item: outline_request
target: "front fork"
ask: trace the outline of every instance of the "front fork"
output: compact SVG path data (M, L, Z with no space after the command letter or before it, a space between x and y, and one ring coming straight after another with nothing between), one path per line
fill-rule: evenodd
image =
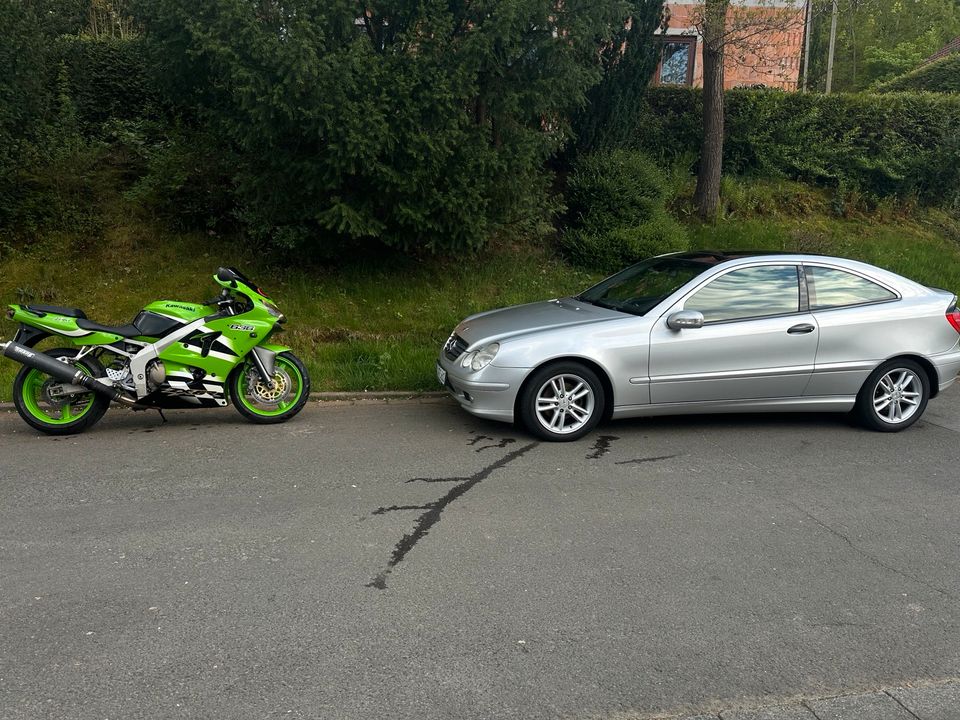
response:
M275 385L274 379L276 352L256 345L251 352L251 359L265 385L270 389L273 389Z

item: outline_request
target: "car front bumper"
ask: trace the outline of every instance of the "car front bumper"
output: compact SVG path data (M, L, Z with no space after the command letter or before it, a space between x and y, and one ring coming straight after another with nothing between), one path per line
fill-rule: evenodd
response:
M476 416L506 422L514 422L514 408L517 395L524 379L529 372L528 368L502 368L491 364L479 371L468 371L461 367L457 361L451 361L442 352L437 360L438 382L443 374L442 384L452 397L467 411Z

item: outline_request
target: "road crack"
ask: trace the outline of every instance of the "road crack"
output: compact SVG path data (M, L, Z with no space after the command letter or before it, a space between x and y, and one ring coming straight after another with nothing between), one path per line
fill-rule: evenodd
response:
M468 477L436 478L413 478L404 482L416 482L437 483L446 482L455 484L445 495L435 501L419 505L396 505L379 508L373 511L372 515L380 515L399 510L425 510L416 520L413 529L402 537L395 546L386 567L371 580L366 586L385 591L387 577L392 571L430 530L435 525L440 521L443 511L452 503L488 477L495 471L511 463L538 445L540 443L533 442L513 451Z
M625 461L621 461L614 463L617 465L626 465L639 464L649 462L656 462L677 457L676 453L670 455L658 456L643 458L638 458Z
M956 601L960 599L956 595L921 578L885 562L859 547L846 535L795 503L787 501L790 505L828 532L841 540L855 552L876 566L921 585L949 599Z

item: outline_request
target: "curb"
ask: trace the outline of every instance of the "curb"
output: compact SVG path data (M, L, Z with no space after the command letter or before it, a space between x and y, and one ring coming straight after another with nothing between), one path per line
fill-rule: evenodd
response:
M392 401L407 401L436 400L448 397L448 393L443 391L368 391L356 392L334 391L327 391L323 392L311 392L309 398L309 402L356 402L360 401L388 403ZM8 401L0 402L0 411L15 411L14 403Z
M447 397L449 393L442 391L379 391L345 392L330 391L310 393L310 400L322 402L329 401L349 401L364 400L379 401L402 400L436 399Z

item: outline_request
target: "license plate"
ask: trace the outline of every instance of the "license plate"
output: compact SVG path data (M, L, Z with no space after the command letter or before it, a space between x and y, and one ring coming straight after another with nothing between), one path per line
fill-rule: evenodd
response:
M438 364L437 363L436 370L437 378L440 384L445 385L446 383L447 373L445 369Z

